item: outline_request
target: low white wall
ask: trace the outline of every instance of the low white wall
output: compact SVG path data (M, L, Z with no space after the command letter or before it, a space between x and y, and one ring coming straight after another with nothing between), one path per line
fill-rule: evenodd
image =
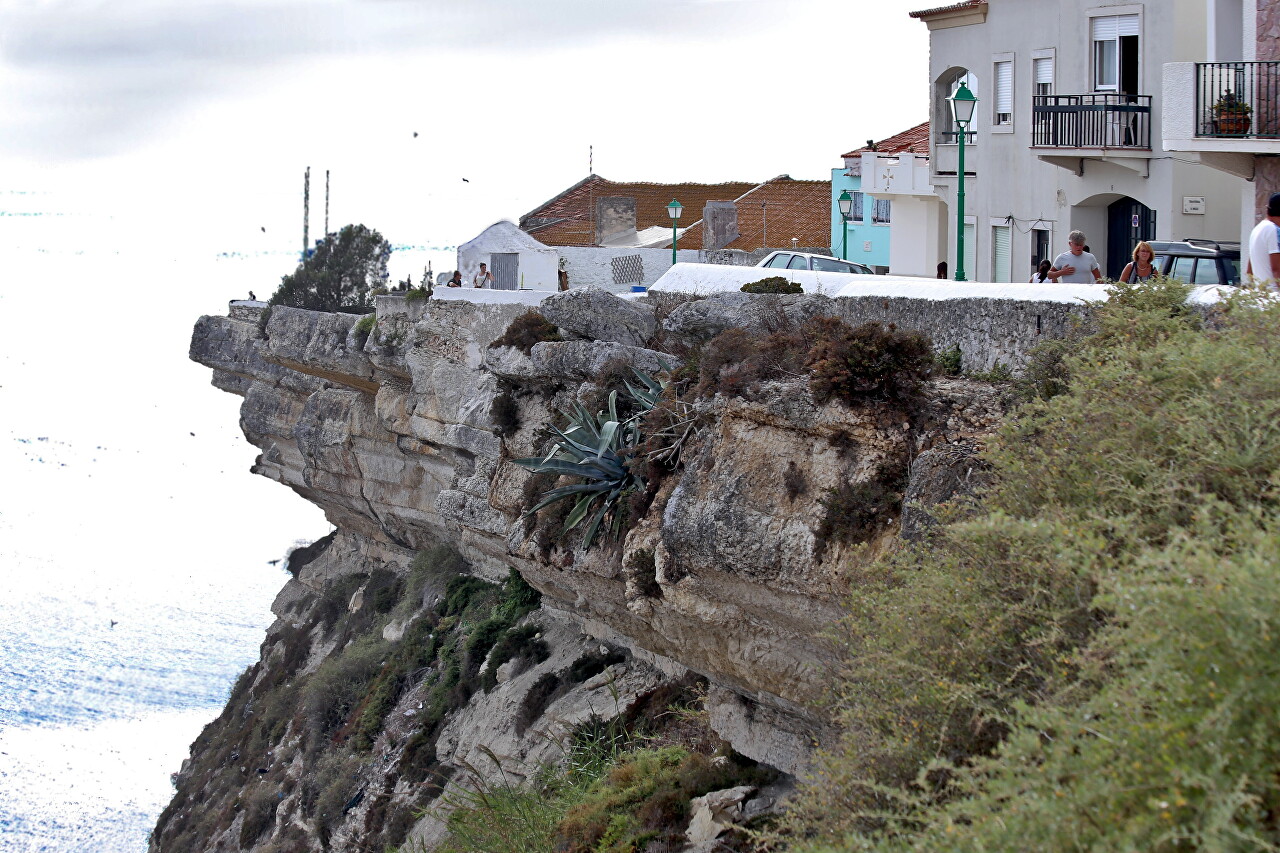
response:
M617 285L613 282L612 258L638 255L642 258L643 276L642 285L649 286L658 280L672 265L670 248L611 248L589 247L558 247L558 251L565 263L570 289L593 286L617 293L628 292L631 284ZM697 262L702 259L700 250L678 250L677 255L681 262Z

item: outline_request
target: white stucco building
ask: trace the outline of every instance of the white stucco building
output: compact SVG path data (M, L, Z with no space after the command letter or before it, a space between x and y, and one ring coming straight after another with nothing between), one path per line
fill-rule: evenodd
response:
M1204 42L1205 62L1167 62L1163 67L1163 144L1168 151L1187 152L1207 165L1245 179L1240 206L1240 233L1246 235L1261 215L1270 194L1280 191L1280 4L1272 0L1209 0L1205 27L1199 33ZM1243 116L1243 121L1224 121L1223 100L1233 100L1242 105L1233 111Z
M510 221L503 220L491 225L474 238L458 247L458 263L465 285L470 286L482 262L494 273L494 289L513 290L521 288L553 291L558 289L559 256L556 251L534 239Z
M1068 231L1083 230L1106 275L1117 276L1138 240L1194 237L1239 240L1241 178L1201 164L1197 156L1176 153L1163 147L1162 65L1168 61L1194 62L1206 59L1205 25L1214 0L1147 0L1143 2L1108 2L1104 0L966 0L951 5L910 13L930 27L931 128L928 184L947 207L939 234L952 275L956 264L957 135L948 101L962 79L979 100L965 145L965 268L970 281L1026 281L1038 259L1054 257L1065 248Z

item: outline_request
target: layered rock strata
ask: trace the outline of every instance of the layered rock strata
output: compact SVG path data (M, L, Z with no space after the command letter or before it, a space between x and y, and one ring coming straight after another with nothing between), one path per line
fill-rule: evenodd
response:
M609 373L629 364L651 373L680 366L682 355L727 327L768 328L821 314L874 320L883 306L816 296L782 297L730 295L680 304L622 300L599 291L575 291L551 297L539 308L567 339L538 343L527 352L491 345L527 307L458 301L413 303L380 296L375 328L364 335L354 316L276 307L267 315L242 305L229 317L201 317L192 336L191 358L212 368L214 386L242 396L241 427L261 453L252 471L288 486L323 509L340 534L327 559L313 564L291 584L318 590L341 576L381 569L402 575L414 553L442 541L457 549L473 573L497 583L513 569L542 595L541 619L561 633L555 666L594 643L625 651L634 664L629 696L638 696L664 679L696 674L708 680L711 724L740 752L792 774L801 771L825 729L818 710L824 665L831 657L820 630L838 616L848 568L872 558L898 534L895 508L856 549L830 530L831 495L902 472L904 490L926 502L945 498L968 483L972 452L1004 414L998 387L956 379L933 380L913 413L883 402L818 404L802 380L765 383L747 399L719 397L701 404L702 431L687 446L684 464L660 483L648 507L639 507L620 539L583 551L578 538L522 516L544 483L509 460L547 452L547 427L573 402L600 403ZM471 729L440 748L441 761L463 763L469 749L447 744L497 743L522 762L537 758L523 740L502 741L499 713L489 708L463 711L452 725ZM290 620L285 590L276 614ZM910 519L913 530L928 525L927 515ZM1020 303L1002 306L1007 311L1038 310ZM1002 310L996 302L974 315Z

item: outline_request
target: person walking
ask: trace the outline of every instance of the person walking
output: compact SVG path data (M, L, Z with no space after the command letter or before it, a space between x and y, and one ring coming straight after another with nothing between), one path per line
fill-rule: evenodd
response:
M1055 259L1047 277L1056 282L1085 283L1101 282L1102 278L1099 265L1095 256L1086 250L1086 238L1082 231L1072 230L1068 236L1069 250L1060 254Z
M1246 271L1258 285L1268 281L1274 289L1280 282L1280 193L1273 193L1269 199L1265 216L1254 228L1249 237L1249 261Z
M475 276L473 282L475 288L492 288L494 283L494 278L491 272L487 269L487 265L482 262L479 265L479 271Z
M1141 241L1136 245L1132 255L1132 261L1126 265L1119 278L1120 282L1129 283L1146 282L1158 273L1154 267L1154 251L1149 242Z

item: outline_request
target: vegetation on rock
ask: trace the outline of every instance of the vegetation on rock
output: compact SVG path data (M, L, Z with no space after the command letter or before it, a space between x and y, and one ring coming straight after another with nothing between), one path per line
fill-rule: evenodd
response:
M1034 395L988 449L995 482L979 503L934 530L926 542L902 548L860 572L836 638L846 653L833 698L844 732L774 845L797 850L1056 850L1271 849L1280 844L1280 747L1269 724L1280 696L1280 589L1273 572L1279 562L1280 372L1274 364L1280 305L1238 299L1207 332L1186 308L1184 286L1159 282L1112 286L1110 301L1094 306L1093 332L1054 354L1068 380L1062 393Z
M756 281L746 283L740 288L742 292L757 294L799 294L804 292L801 284L790 282L782 276L772 276Z
M490 343L489 348L497 348L505 346L513 347L528 355L536 343L563 340L558 328L537 311L531 310L512 321L502 335Z
M328 312L350 309L362 313L372 307L372 290L387 283L389 276L387 266L392 250L389 242L378 232L363 225L347 225L340 230L321 239L293 273L284 276L279 287L269 300L271 304Z

